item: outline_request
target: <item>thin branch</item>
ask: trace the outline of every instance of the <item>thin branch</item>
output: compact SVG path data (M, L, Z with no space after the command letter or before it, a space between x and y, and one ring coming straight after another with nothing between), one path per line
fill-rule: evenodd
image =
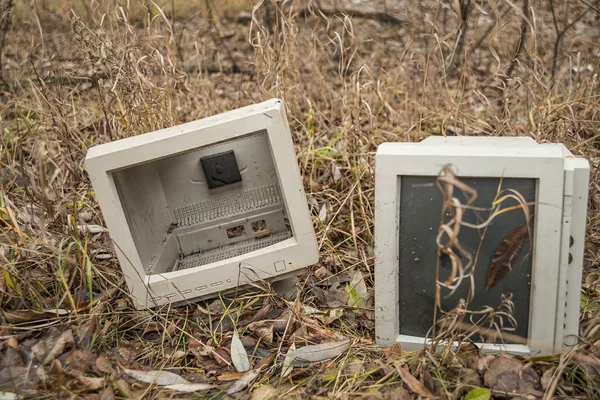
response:
M595 12L600 15L600 9L597 8L590 4L585 0L578 0Z

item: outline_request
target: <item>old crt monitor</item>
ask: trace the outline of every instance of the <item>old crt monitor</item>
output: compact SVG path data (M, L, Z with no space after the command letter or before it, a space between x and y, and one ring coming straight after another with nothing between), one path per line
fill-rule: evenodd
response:
M503 298L512 301L514 321L499 321L498 326L511 327L510 333L493 341L480 339L477 344L487 351L505 351L524 354L546 354L563 351L577 342L589 174L589 163L585 160L574 156L561 144L539 144L529 138L511 137L430 137L419 143L386 143L379 146L376 156L375 207L375 288L376 342L385 347L399 342L405 350L422 348L428 340L434 318L436 283L449 279L452 265L448 259L438 258L436 239L443 218L451 218L441 214L444 196L436 180L446 165L453 170L456 178L477 191L477 196L470 208L462 209L462 224L458 236L464 252L461 256L464 263L473 262L473 291L468 281L455 288L441 287L439 312L455 309L461 300L470 299L467 310L480 310L487 306L498 307ZM527 244L516 248L510 269L502 278L488 288L488 274L498 250L503 250L502 243L526 224L526 213L520 204L527 204L529 220L523 239ZM524 202L519 202L510 197L500 207L514 207L496 216L484 229L483 223L493 208L494 199L502 189L507 194L520 194ZM453 196L464 201L466 195L455 187ZM437 267L440 275L436 282Z
M89 148L85 164L136 308L152 307L208 296L257 280L276 280L295 274L318 260L318 249L282 100L275 99L181 125Z

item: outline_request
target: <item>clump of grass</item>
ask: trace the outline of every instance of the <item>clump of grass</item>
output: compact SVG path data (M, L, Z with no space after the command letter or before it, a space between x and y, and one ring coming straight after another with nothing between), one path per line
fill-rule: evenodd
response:
M349 4L308 1L237 3L229 11L212 2L213 19L209 21L204 0L187 6L180 2L70 2L37 1L31 10L17 1L2 50L3 74L8 89L2 93L0 232L0 337L43 337L49 325L65 326L90 339L86 349L111 360L116 368L111 373L85 372L103 377L116 392L160 397L160 391L127 384L118 373L118 365L140 368L165 368L219 383L209 371L231 371L226 353L234 325L242 336L257 341L251 346L259 358L264 350L278 355L253 385L275 385L282 396L398 393L408 389L393 364L399 362L440 397L456 397L480 383L466 379L464 366L458 371L461 352L385 352L373 345L370 302L361 308L323 304L313 287L347 279L348 271L360 270L372 294L373 270L373 156L379 142L395 140L414 141L430 135L527 135L541 142L560 141L593 163L586 256L593 272L600 263L600 207L598 126L598 62L593 41L599 29L585 3L568 0L562 6L532 3L527 10L507 4L479 4L460 13L439 3L405 2L406 8L395 10L389 0L387 13L412 21L403 25L346 14ZM141 312L132 310L108 235L79 231L80 224L103 224L82 164L86 149L92 145L189 121L271 97L284 97L321 248L321 262L302 277L299 298L291 304L268 288L203 304ZM582 313L581 342L573 351L556 359L534 361L541 371L555 366L547 392L563 396L593 396L598 380L597 290L588 288ZM334 340L342 335L354 338L352 348L344 357L298 370L284 379L280 377L281 357L293 342L300 345ZM83 396L94 392L73 381L56 379L56 385L45 388L53 395L76 392ZM250 324L255 316L285 328L274 332L274 343L265 343L265 332ZM463 309L445 319L459 327L465 321ZM467 339L463 328L446 331L445 338ZM494 315L511 313L508 297ZM469 278L469 268L457 266L457 277ZM305 311L308 304L325 316ZM252 16L237 14L242 9L253 10Z

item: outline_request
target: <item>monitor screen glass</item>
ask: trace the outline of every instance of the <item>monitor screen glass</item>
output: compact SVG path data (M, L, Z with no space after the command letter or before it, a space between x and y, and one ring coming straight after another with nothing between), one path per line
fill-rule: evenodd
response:
M399 272L400 330L401 334L422 337L426 336L433 323L436 283L436 264L437 254L436 237L442 216L443 195L436 183L436 176L401 176L400 181ZM512 333L527 339L529 328L532 260L529 239L525 240L512 263L512 269L493 286L486 290L487 274L495 253L503 241L517 228L526 222L522 208L498 215L489 225L486 231L462 226L459 237L460 244L475 257L479 248L474 277L476 293L467 309L478 310L488 306L497 308L501 301L502 294L511 295L517 327ZM466 210L462 220L472 224L480 223L489 217L490 209L500 183L500 178L461 178L460 180L476 190L479 198L472 205L486 210ZM501 189L515 189L530 203L536 202L536 179L503 178ZM450 297L450 290L441 288L441 305L444 312L454 309L461 298L466 299L469 292L470 283L466 279ZM451 265L449 256L443 255L440 259L440 280L444 281L450 275ZM453 194L464 204L466 200L465 195L456 187ZM509 199L502 204L502 208L518 205L517 200ZM529 210L533 216L529 225L533 235L535 207L530 205ZM502 321L506 326L510 326L509 321Z

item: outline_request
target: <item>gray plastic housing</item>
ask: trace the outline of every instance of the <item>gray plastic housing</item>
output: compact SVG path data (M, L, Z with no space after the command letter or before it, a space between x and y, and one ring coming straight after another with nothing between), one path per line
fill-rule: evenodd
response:
M275 99L189 123L89 148L85 164L129 288L137 308L151 307L193 299L210 297L219 292L262 279L276 280L295 274L318 260L318 249L282 100Z

